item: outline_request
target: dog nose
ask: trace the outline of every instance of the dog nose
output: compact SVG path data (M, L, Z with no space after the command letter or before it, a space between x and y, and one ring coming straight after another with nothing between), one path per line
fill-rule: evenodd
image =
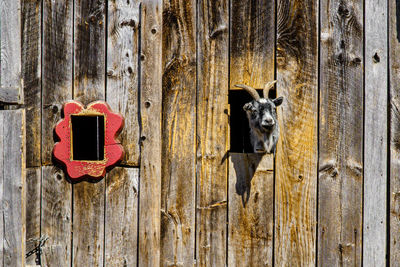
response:
M274 125L276 123L271 119L266 119L268 120L264 120L261 125L264 127L269 127Z

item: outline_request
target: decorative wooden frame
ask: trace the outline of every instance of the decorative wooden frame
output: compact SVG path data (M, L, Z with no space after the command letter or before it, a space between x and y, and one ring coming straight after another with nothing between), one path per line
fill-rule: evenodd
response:
M55 131L60 140L60 141L55 144L53 151L54 157L66 167L66 172L71 179L78 179L87 177L100 179L105 176L106 171L115 166L118 162L122 160L124 153L123 147L116 138L122 129L124 124L124 119L119 113L113 113L108 104L102 101L91 102L85 109L83 104L77 101L69 101L64 104L63 108L64 118L58 122L55 128ZM72 130L71 115L92 116L104 116L104 125L105 129L104 136L104 160L73 160L72 145Z

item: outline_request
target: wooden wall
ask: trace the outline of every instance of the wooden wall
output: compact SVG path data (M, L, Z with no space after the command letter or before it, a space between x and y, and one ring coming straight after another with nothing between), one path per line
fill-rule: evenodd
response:
M395 0L252 0L248 1L230 0L0 0L0 169L0 193L2 216L0 220L0 265L84 266L398 266L400 257L400 2ZM63 101L76 99L86 105L95 100L104 100L125 117L125 126L119 138L125 150L123 161L98 182L71 183L60 168L53 163L54 126L61 117ZM277 80L276 93L285 97L283 105L277 109L281 131L276 156L230 152L231 124L236 118L230 115L233 108L229 101L229 94L239 82L258 88L273 79ZM41 237L48 237L40 253L25 254L35 250Z

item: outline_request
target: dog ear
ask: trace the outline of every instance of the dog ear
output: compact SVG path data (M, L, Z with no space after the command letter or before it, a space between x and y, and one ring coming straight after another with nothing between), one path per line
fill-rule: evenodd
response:
M276 107L282 104L284 98L282 96L280 97L279 97L275 99L272 100Z
M243 106L243 110L246 111L250 111L253 107L252 103L250 102L248 103L247 103Z

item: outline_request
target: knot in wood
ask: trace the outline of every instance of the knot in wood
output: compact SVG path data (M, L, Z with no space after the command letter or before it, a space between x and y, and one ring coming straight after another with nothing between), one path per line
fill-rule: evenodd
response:
M348 8L343 5L345 4L340 4L338 10L338 14L342 17L348 17L350 13L349 9Z

